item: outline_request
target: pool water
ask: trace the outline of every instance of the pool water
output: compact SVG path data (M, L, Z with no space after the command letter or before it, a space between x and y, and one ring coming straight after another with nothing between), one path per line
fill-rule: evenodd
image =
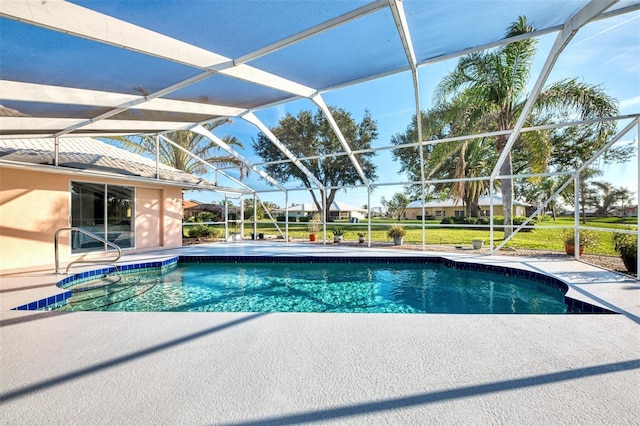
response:
M107 285L86 282L73 288L74 294L60 310L141 311L220 312L335 312L358 313L449 313L472 314L495 313L517 313L554 314L567 312L563 291L526 279L485 272L461 270L438 264L382 264L298 263L294 264L240 263L199 263L195 264L180 264L163 272L158 270L122 276L120 281Z

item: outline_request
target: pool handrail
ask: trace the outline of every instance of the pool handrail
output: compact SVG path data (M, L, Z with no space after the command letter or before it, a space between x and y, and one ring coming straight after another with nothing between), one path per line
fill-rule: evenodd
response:
M59 248L58 239L60 231L77 231L116 249L117 255L115 259L111 260L104 260L100 259L92 260L85 260L81 258L74 260L68 264L65 273L68 274L71 266L76 263L116 263L121 257L122 253L121 249L118 245L107 240L91 232L79 227L65 227L57 230L54 235L55 265L55 273L59 275Z

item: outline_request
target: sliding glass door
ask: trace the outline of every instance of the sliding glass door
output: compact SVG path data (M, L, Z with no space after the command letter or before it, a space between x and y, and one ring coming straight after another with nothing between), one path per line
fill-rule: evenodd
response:
M131 248L135 246L134 220L134 205L135 193L133 187L77 182L71 182L71 226L80 227L123 248ZM72 253L80 253L100 249L104 250L110 248L104 244L75 230L72 234Z

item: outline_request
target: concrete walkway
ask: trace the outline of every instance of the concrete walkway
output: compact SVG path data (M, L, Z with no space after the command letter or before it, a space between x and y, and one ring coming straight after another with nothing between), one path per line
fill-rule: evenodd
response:
M640 415L640 286L637 281L571 260L553 260L464 254L466 261L492 262L551 273L568 282L573 297L617 311L621 315L440 315L283 313L271 314L201 313L134 313L100 312L53 313L8 311L11 307L52 294L53 271L0 277L0 424L139 424L366 424L637 424ZM283 243L239 242L194 247L125 257L128 262L180 253L191 254L276 255L423 256L435 253Z

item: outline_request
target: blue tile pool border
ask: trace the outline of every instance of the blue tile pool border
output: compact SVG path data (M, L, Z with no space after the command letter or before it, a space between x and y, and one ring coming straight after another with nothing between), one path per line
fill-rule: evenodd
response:
M90 281L110 274L115 272L122 273L133 273L140 270L168 267L178 263L180 257L175 257L160 261L146 262L132 264L127 264L102 268L83 272L68 276L56 283L56 286L62 289L87 281ZM69 290L52 296L12 308L12 310L35 310L46 309L59 304L63 303L72 296L73 292Z
M304 256L233 256L218 255L214 256L178 256L160 261L146 262L108 267L79 273L65 278L55 285L63 289L82 282L92 280L115 272L122 273L131 273L141 270L170 267L180 263L306 263L345 263L350 264L363 263L386 264L438 264L455 269L477 271L527 279L550 287L565 294L564 301L568 308L568 313L617 314L616 312L575 299L565 296L569 288L566 283L559 279L542 273L503 266L466 262L436 256L422 257L401 256L395 257L366 257ZM42 309L63 303L72 295L72 291L68 291L19 306L11 310L37 310Z

